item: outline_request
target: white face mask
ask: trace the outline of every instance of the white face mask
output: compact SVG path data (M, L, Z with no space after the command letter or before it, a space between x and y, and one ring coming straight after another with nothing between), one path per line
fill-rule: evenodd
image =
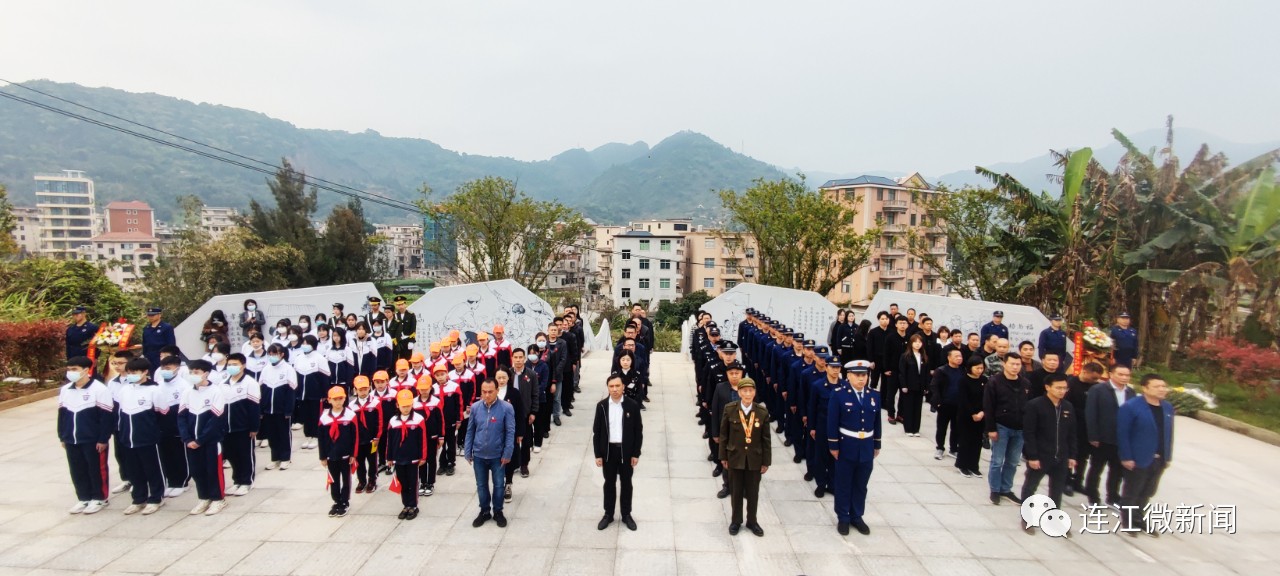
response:
M214 353L210 356L214 363L221 363L225 359L225 355L218 353Z
M82 372L78 370L67 370L66 374L68 381L72 382L76 382L82 378Z
M283 327L279 327L276 331L277 334L282 337L285 336L288 331L287 329Z
M250 304L251 305L247 306L247 311L252 312L256 311L257 307L256 305Z
M304 331L309 329L310 327L310 323L308 322L300 322L299 324Z
M298 336L293 334L290 334L288 338L288 342L294 343L298 341Z
M187 374L186 378L190 384L196 385L202 382L203 379L202 376L195 374Z

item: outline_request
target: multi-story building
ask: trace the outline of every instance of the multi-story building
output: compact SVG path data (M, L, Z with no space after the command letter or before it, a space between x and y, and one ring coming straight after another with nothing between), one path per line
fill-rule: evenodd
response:
M226 207L206 207L201 207L201 230L213 240L218 240L229 231L234 228L238 227L237 219L239 215L237 209Z
M835 303L866 304L880 288L948 296L951 290L943 282L939 270L929 267L918 255L923 249L942 266L946 265L947 243L944 226L927 210L926 202L939 192L917 173L896 180L866 175L851 179L833 180L825 183L819 188L825 196L856 209L857 215L852 227L860 232L874 228L879 222L883 232L874 242L869 264L839 281L826 296ZM913 252L907 248L910 236L922 244Z
M155 223L152 209L145 203L137 201L109 203L105 209L104 220L106 224L106 232L92 238L89 245L80 249L80 257L94 262L102 266L107 277L127 290L133 289L137 281L142 275L142 268L150 264L158 257L160 241L155 235Z
M613 285L614 259L615 245L614 236L628 229L623 226L605 226L596 226L594 233L594 246L589 257L595 262L593 270L594 281L589 283L589 291L591 296L606 296L614 298ZM590 288L591 284L594 284L594 288Z
M95 202L94 183L82 171L66 170L58 173L36 174L36 207L39 213L40 229L40 243L38 252L42 255L57 259L78 259L84 246L88 246L95 232Z
M704 290L713 297L717 296L739 284L755 282L759 264L754 236L745 232L705 231L699 230L686 235L687 246L686 293Z
M428 215L423 218L422 252L422 262L423 274L427 277L439 279L448 279L455 275L460 261L456 239L450 232L448 224L441 216Z
M589 297L589 283L593 276L590 271L592 258L594 253L593 246L595 242L595 235L593 230L573 240L571 244L558 247L559 251L544 284L545 288L555 290L576 291L585 297Z
M416 225L397 225L375 224L375 233L385 239L380 247L384 252L384 258L390 268L388 272L398 278L418 278L424 276L423 263L423 227Z
M615 305L645 301L655 306L658 301L678 299L684 292L685 241L684 234L659 234L636 230L627 230L613 236L610 294Z
M12 212L15 222L11 235L19 251L20 256L33 255L40 251L42 228L40 221L40 209L32 207L13 207Z

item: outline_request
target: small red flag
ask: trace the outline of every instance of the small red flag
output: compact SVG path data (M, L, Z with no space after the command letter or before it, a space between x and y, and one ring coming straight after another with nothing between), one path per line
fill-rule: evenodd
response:
M389 490L394 493L400 494L402 490L402 486L397 477L393 476L393 477L389 486Z

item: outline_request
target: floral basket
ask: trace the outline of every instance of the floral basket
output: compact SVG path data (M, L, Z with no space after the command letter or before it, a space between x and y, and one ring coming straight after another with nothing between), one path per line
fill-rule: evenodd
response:
M99 329L93 338L88 353L91 360L97 361L99 355L108 356L118 350L127 350L133 348L130 344L136 325L129 323L126 318L121 317L114 323L101 323Z
M1108 334L1095 326L1094 322L1086 320L1083 324L1082 330L1075 333L1074 342L1076 352L1073 357L1073 362L1069 374L1078 376L1087 362L1099 362L1104 368L1103 378L1109 378L1108 369L1111 363L1114 342Z

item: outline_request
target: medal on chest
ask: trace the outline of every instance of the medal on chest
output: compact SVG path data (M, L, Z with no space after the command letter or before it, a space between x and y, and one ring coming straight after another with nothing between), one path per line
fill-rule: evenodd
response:
M748 419L739 419L744 431L745 443L749 445L752 443L752 431L756 426L756 415L753 411Z

